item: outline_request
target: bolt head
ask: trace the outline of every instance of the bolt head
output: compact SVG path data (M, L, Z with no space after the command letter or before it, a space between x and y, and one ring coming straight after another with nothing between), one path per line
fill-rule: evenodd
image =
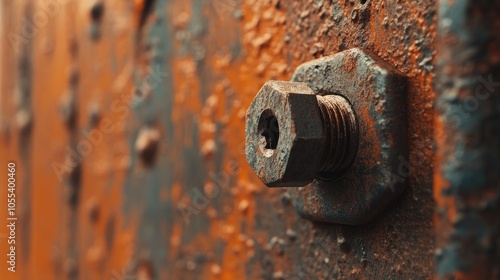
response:
M254 171L267 187L299 187L304 186L312 182L318 170L323 142L323 136L322 121L316 97L313 91L304 83L273 81L268 81L259 92L248 109L246 119L246 159Z

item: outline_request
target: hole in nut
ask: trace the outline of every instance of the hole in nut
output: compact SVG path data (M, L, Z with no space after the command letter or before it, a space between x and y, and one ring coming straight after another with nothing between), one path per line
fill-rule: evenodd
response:
M258 128L258 132L261 139L260 144L261 149L265 156L270 157L274 152L276 150L279 138L279 127L278 120L274 114L270 109L268 109L263 111L259 119Z

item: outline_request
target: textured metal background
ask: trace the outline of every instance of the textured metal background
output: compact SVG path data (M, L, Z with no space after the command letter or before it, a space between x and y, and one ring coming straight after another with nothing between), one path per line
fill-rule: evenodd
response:
M459 176L476 151L488 151L493 146L475 138L471 153L461 154L459 139L471 140L477 129L470 128L462 139L463 128L450 131L434 118L436 47L443 47L438 60L453 67L441 76L439 84L448 85L448 77L456 82L473 75L476 68L463 66L464 61L487 61L486 66L476 65L485 74L493 70L498 80L498 1L440 1L444 14L457 8L460 16L450 22L438 18L436 1L359 0L322 1L232 0L107 0L102 7L93 7L94 1L58 0L3 0L2 76L0 102L0 166L13 159L18 165L18 273L10 274L1 266L0 278L9 279L295 279L425 279L437 276L461 275L470 279L498 269L498 204L485 217L467 216L463 223L457 222L454 215L434 215L433 176L438 179L434 193L438 206L447 213L465 213L457 202L465 201L475 209L491 197L498 197L498 176L492 164L498 164L498 154L474 167L490 174L483 182L489 189L467 188L469 194L445 195L440 191L448 186L460 188ZM246 109L266 79L288 80L299 63L355 47L371 50L409 77L409 159L403 159L401 175L410 181L404 196L372 223L357 227L329 225L305 221L296 214L286 190L265 188L246 163L244 153L244 118ZM454 41L436 40L437 23L452 26L456 36L473 36L477 30L486 29L488 44L475 50L474 45L484 43L485 38L454 47ZM486 241L466 242L476 220L488 228ZM486 258L464 258L452 250L467 243L470 251ZM498 120L498 100L490 100L497 108L486 112ZM91 147L86 156L78 158L72 151ZM0 229L0 250L4 257L5 233ZM433 137L442 131L446 136L435 147ZM454 60L471 49L477 56ZM437 170L433 173L435 149L439 154ZM22 36L15 43L6 36L10 33ZM6 211L0 209L0 222L6 219ZM6 182L6 172L0 172L0 182ZM1 187L0 197L5 197L7 188ZM439 100L451 102L443 92ZM474 127L482 117L467 125ZM438 262L433 256L438 247ZM477 184L471 179L466 186Z

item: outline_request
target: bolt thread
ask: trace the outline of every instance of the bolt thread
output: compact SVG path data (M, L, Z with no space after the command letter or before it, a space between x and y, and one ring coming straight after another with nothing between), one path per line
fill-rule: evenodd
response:
M344 97L337 95L332 95L322 96L318 95L317 98L323 122L324 140L319 171L317 177L320 179L329 180L336 179L343 175L349 168L352 164L356 156L358 145L358 138L359 134L356 116L349 102Z

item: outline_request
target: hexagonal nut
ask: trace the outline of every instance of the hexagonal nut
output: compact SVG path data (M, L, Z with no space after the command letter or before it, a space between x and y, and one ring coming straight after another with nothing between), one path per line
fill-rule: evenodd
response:
M305 83L274 81L268 81L259 92L251 104L247 112L246 125L246 159L254 171L267 187L300 187L308 184L313 181L318 169L323 141L322 119L315 94Z
M407 77L371 51L355 48L305 63L298 67L292 77L293 82L306 82L313 91L325 94L341 93L352 105L352 109L356 112L360 138L355 161L346 174L337 180L329 181L315 180L306 187L293 189L289 192L292 198L294 206L301 216L314 221L354 225L368 222L381 212L392 202L399 198L408 185L408 176L400 170L408 158L407 99Z

